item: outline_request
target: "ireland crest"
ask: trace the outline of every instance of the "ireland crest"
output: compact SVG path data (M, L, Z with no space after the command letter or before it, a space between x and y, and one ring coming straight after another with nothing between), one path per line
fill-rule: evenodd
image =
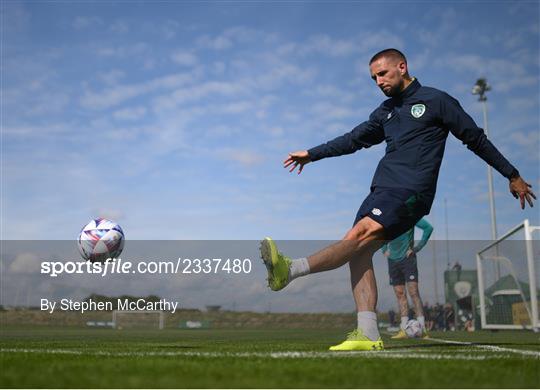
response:
M412 116L416 118L420 118L425 112L426 108L424 104L416 104L411 107L411 112Z

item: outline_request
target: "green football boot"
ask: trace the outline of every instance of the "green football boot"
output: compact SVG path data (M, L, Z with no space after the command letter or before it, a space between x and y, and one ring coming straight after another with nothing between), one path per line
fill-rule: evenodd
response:
M292 263L291 259L278 252L276 245L271 238L267 237L261 243L260 249L262 258L268 273L268 284L271 290L278 291L284 288L289 283L289 271Z
M383 350L384 346L381 338L375 341L371 340L364 335L360 329L356 329L350 333L349 333L346 340L340 344L332 346L328 349L331 351L372 351Z

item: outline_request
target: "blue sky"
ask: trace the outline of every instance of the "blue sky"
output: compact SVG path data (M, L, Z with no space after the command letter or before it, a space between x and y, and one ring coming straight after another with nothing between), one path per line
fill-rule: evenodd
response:
M288 151L310 148L348 131L367 118L384 98L369 77L367 62L375 52L391 46L403 50L408 57L410 71L422 84L448 91L482 125L482 107L470 90L478 77L486 77L492 88L488 96L490 138L540 193L539 135L539 2L151 2L35 2L2 1L2 239L74 239L83 225L96 216L110 217L121 224L128 239L259 239L268 235L280 239L338 240L351 225L359 205L368 192L373 172L384 151L384 145L308 165L300 176L288 174L281 166ZM430 216L436 239L445 239L443 199L447 199L449 239L489 239L490 233L486 164L450 135L441 171L437 195ZM507 189L507 180L494 173L499 234L527 218L540 225L538 207L522 211Z
M280 166L288 151L309 148L354 128L385 98L370 80L366 63L375 51L395 46L407 53L411 73L425 85L437 87L454 95L478 122L482 122L481 107L469 91L478 77L485 76L494 88L489 94L490 137L537 189L539 185L539 124L538 2L429 3L425 2L151 2L9 2L3 2L3 182L3 239L71 239L89 219L102 214L120 222L130 239L257 239L268 234L283 239L333 239L341 237L350 224L369 187L374 168L383 153L384 145L308 166L300 177L288 174ZM432 214L437 238L444 238L444 198L449 207L449 234L452 239L491 237L485 164L450 136ZM538 208L522 212L508 192L505 178L495 175L498 226L500 233L527 217L538 225Z

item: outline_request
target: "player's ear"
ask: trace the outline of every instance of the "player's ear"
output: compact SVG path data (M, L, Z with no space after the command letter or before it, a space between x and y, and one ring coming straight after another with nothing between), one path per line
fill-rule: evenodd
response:
M400 61L398 64L398 67L401 75L404 76L408 73L408 70L407 65L404 61Z

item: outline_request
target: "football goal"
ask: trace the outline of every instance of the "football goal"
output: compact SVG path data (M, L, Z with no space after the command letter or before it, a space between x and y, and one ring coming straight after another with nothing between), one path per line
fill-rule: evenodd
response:
M114 310L112 313L112 317L113 327L116 329L130 329L134 328L145 329L151 328L152 329L164 329L164 312L160 310L156 311L148 310L128 311Z
M538 259L540 259L540 226L531 226L527 219L478 252L476 257L477 265L478 286L481 327L485 329L532 329L537 332L540 328L539 311L539 288L540 284Z

